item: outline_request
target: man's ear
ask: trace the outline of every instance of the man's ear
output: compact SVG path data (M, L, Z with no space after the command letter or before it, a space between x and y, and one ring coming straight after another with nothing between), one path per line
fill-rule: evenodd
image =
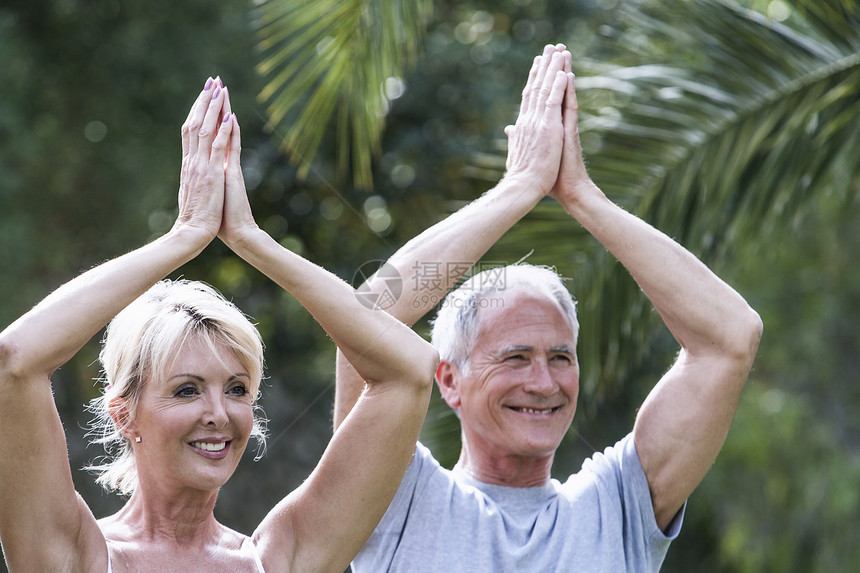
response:
M460 396L459 389L462 376L458 367L452 363L443 359L440 362L436 372L435 379L443 398L450 407L455 410L460 407Z
M112 420L123 436L132 441L137 433L136 423L133 422L129 408L128 403L124 398L116 397L110 400L108 404L108 413Z

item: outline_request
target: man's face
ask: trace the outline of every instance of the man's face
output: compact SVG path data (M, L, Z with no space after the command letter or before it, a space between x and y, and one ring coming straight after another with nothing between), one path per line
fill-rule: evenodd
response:
M553 455L572 422L576 407L579 378L579 368L575 352L576 342L571 325L557 303L544 297L532 295L525 291L501 292L492 299L493 303L478 309L478 337L470 357L469 375L461 375L458 387L459 409L464 436L470 447L492 456L541 457Z

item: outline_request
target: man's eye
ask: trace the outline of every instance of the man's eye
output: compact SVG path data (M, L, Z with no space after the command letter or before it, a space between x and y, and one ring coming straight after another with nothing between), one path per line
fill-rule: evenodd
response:
M572 361L570 357L566 355L563 355L559 354L561 355L556 355L552 357L552 360L557 361L561 361L567 363L571 363Z
M515 362L527 360L525 356L520 354L515 354L517 355L511 355L506 358L506 361L510 361Z

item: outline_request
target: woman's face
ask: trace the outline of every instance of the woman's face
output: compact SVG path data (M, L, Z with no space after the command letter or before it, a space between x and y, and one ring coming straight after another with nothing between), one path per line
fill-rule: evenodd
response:
M233 351L224 346L216 346L214 351L198 337L192 336L182 345L168 364L163 379L148 380L143 386L133 427L133 436L140 436L140 441L133 444L140 485L144 487L171 487L207 490L220 488L233 473L247 445L253 425L253 400L250 377Z

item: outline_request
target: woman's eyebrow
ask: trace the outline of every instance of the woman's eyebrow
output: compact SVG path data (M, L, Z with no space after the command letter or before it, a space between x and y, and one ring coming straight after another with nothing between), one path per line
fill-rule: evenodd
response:
M201 382L202 382L206 379L203 377L195 374L187 373L179 373L170 377L168 380L172 380L176 378L191 378Z

